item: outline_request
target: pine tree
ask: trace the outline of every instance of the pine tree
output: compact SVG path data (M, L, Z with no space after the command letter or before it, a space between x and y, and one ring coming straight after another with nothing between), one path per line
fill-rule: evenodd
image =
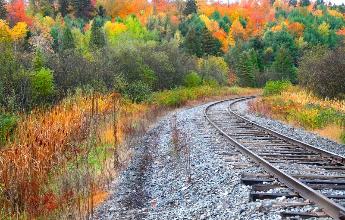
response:
M59 6L59 12L61 13L62 17L64 17L68 14L69 2L68 0L58 0Z
M296 73L294 65L293 60L288 50L284 48L280 48L276 56L275 60L272 65L273 70L279 80L289 80L292 82L296 82Z
M74 49L75 47L74 39L70 28L68 26L64 28L64 30L62 38L61 49L63 50Z
M301 6L304 7L309 6L311 4L310 0L301 0L300 3Z
M202 37L201 41L203 54L206 55L218 55L220 52L221 44L218 40L213 37L206 27L204 27L201 33L201 37Z
M254 50L249 50L251 51L245 51L240 54L239 61L237 65L238 72L239 84L242 86L247 86L251 87L255 86L255 74L259 71L258 68L258 63L256 54Z
M297 0L289 0L289 5L295 7L297 6L298 2Z
M102 27L103 23L101 18L100 17L96 17L93 21L91 29L90 47L94 49L101 48L105 46L106 42L104 33L102 29Z
M184 45L184 46L186 49L190 54L194 54L199 57L203 56L202 47L200 36L201 35L196 32L196 29L192 28L191 28L188 32L185 38Z
M195 0L187 0L187 2L185 8L183 12L184 15L187 16L190 14L197 13L197 5Z
M101 5L100 5L97 10L97 15L102 18L106 17L106 9Z
M1 19L5 20L7 16L7 12L5 4L5 0L0 0L0 19Z

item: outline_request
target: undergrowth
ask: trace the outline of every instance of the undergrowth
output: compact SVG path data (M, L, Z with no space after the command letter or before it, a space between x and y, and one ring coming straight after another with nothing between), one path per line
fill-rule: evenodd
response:
M215 96L240 95L257 93L257 90L237 88L201 86L190 88L179 88L174 90L157 93L146 103L134 103L115 94L103 94L79 92L75 95L48 109L37 109L28 114L20 114L16 116L1 116L1 123L8 125L0 133L6 142L0 151L0 213L1 219L65 219L69 218L80 219L86 218L92 215L94 207L106 197L104 189L117 174L115 168L120 168L130 160L131 151L125 146L134 138L144 133L149 124L165 111L165 107L173 107L180 106L191 100L195 100Z
M324 99L324 100L317 98L311 94L304 91L297 87L290 87L290 89L286 89L279 94L269 95L258 100L260 101L252 102L250 106L251 110L259 113L292 123L307 129L315 131L330 138L334 139L339 142L345 143L345 131L344 127L345 123L345 103L341 100L334 100Z
M161 106L174 107L178 107L183 105L187 103L188 101L200 99L208 97L220 96L235 95L243 95L257 93L259 92L259 90L237 87L214 87L207 85L202 86L186 88L187 87L183 87L171 90L168 90L161 92L154 93L150 101L156 104Z

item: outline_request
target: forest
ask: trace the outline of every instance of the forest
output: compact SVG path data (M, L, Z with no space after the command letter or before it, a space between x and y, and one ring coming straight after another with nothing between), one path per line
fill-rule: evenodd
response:
M112 148L129 134L141 129L140 119L151 120L161 107L178 107L187 101L202 97L231 94L247 94L265 86L265 92L278 94L285 85L296 86L320 99L333 100L344 100L345 96L345 5L326 4L323 0L312 1L308 0L246 0L229 4L217 1L197 0L71 0L0 0L0 209L0 215L10 219L15 217L22 218L49 216L60 216L72 210L79 215L90 214L98 189L100 172L108 172L107 158L114 154ZM342 124L345 117L336 106L334 111ZM272 105L280 101L265 100ZM264 112L263 106L252 106ZM87 187L78 192L81 185Z

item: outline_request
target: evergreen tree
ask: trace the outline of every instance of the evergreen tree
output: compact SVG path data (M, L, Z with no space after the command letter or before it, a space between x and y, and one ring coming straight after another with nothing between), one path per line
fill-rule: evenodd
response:
M298 1L296 0L289 0L289 5L292 6L296 7L298 3Z
M7 15L7 12L5 4L5 0L0 0L0 19L4 19L2 20L6 19Z
M201 34L202 39L201 40L202 50L204 55L219 55L220 52L221 44L218 40L213 37L206 27L204 27Z
M254 87L255 85L255 76L259 70L258 69L257 55L253 49L249 50L251 51L244 51L240 54L239 61L237 65L238 74L237 75L239 79L239 83L241 86L245 86Z
M74 49L75 47L74 39L71 31L70 27L66 26L64 29L63 35L62 36L61 49L63 50Z
M203 55L202 48L201 49L202 45L201 42L200 33L197 33L196 29L192 28L188 31L188 32L185 38L184 45L184 46L186 49L190 54L194 54L199 57L200 57Z
M68 14L69 2L68 0L58 0L59 6L59 12L61 13L62 17L64 17Z
M187 16L190 14L197 13L197 5L195 0L187 0L187 2L185 8L183 12L184 15Z
M309 6L311 4L310 0L301 0L300 5L303 7Z
M280 48L280 49L277 54L275 60L272 65L273 70L276 75L277 78L274 79L278 80L289 80L294 83L295 81L296 83L296 73L294 65L293 60L288 50L284 48Z
M106 9L101 5L100 5L97 10L97 15L102 18L106 17Z
M103 23L101 18L100 17L96 17L93 21L91 29L90 47L94 49L104 47L106 43L104 32L103 33L102 27Z

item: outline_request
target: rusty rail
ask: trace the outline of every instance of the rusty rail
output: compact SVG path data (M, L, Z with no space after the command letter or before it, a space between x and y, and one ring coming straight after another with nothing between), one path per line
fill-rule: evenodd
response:
M283 183L288 187L298 193L303 197L313 202L321 208L326 213L330 216L335 219L345 219L345 207L342 206L328 198L322 194L311 188L297 179L289 175L283 171L277 168L269 162L246 147L237 141L225 132L213 122L210 118L208 114L208 110L212 107L218 104L229 101L233 101L230 106L230 107L236 103L242 101L250 99L255 98L253 95L249 97L245 97L234 99L218 101L211 104L205 108L204 113L205 118L209 121L210 124L214 127L224 136L236 147L243 153L248 156ZM310 145L291 138L255 123L237 114L228 108L228 112L245 121L257 127L266 131L270 134L274 136L278 137L296 145L306 148L315 152L319 153L325 157L330 158L339 162L344 162L345 158L341 156L335 154L328 151L323 150Z

